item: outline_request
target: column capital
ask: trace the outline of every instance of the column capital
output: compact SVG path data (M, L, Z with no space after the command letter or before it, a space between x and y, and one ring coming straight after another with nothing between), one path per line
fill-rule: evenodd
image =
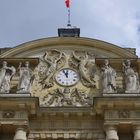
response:
M106 130L117 130L117 125L115 125L111 124L113 125L105 125L104 128Z
M15 130L21 130L26 132L26 129L23 127L19 127Z

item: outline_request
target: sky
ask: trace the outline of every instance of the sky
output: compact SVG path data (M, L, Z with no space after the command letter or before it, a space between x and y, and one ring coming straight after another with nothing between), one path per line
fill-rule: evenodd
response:
M81 37L86 37L101 40L120 46L120 47L135 48L137 49L137 55L140 56L140 0L71 0L71 25L74 26L79 27L81 31ZM66 27L67 23L67 9L65 5L65 0L0 0L0 47L2 48L9 47L13 47L26 42L42 38L53 37L57 36L57 29L62 27Z

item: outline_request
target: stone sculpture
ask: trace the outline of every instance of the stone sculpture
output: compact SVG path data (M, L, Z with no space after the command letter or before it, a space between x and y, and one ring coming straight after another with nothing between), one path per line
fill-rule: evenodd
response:
M30 65L28 61L27 62L26 60L25 65L26 66L22 67L22 63L20 63L18 68L19 72L19 80L17 89L17 93L30 93L31 91L31 85L33 81L33 73L31 69L29 68L29 64Z
M87 92L80 89L76 89L78 88L71 89L68 87L67 87L63 89L58 89L54 90L46 95L41 102L42 104L42 106L47 106L51 107L58 106L89 106L90 104L88 94L86 93Z
M105 58L103 66L101 68L101 80L103 93L116 93L116 71L109 65L109 61L106 59Z
M53 77L56 71L62 67L65 63L65 54L62 52L56 50L52 50L50 51L51 55L48 55L50 54L46 51L44 55L42 55L44 56L40 58L40 62L38 66L38 69L39 81L42 85L43 88L47 88L46 87L48 88L53 86Z
M4 61L3 60L2 67L0 70L0 93L9 93L10 91L10 82L12 78L16 71L16 68L15 70L14 66L9 67L8 68L7 63L8 62Z
M91 59L90 60L88 54L84 52L84 54L82 55L78 55L78 52L76 55L76 52L73 52L71 60L69 61L70 65L71 66L76 67L79 71L80 76L81 78L81 82L82 82L84 86L91 87L96 87L96 81L94 79L94 75L96 71L95 62L95 58Z
M132 69L131 65L131 61L129 60L127 60L123 62L123 68L124 74L125 78L124 76L125 80L124 78L125 82L125 92L128 93L139 93L140 91L139 78L138 73L133 70L135 69Z

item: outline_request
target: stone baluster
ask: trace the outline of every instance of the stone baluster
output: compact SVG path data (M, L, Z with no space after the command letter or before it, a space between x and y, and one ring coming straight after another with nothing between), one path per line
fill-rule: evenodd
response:
M16 131L14 138L14 140L27 140L26 133L26 131L22 128L18 128Z
M117 135L117 130L115 126L108 126L108 128L107 126L105 130L106 132L106 140L119 140L118 133Z
M134 140L140 140L140 126L135 126L134 129Z

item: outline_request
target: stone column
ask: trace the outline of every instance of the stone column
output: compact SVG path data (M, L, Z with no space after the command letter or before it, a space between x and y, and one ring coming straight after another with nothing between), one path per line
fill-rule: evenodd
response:
M134 129L134 140L140 140L140 126L135 126Z
M118 133L117 135L117 130L115 126L108 126L108 128L107 126L105 130L106 132L106 140L119 140Z
M22 128L18 128L16 131L14 138L14 140L27 140L26 133L26 131Z

